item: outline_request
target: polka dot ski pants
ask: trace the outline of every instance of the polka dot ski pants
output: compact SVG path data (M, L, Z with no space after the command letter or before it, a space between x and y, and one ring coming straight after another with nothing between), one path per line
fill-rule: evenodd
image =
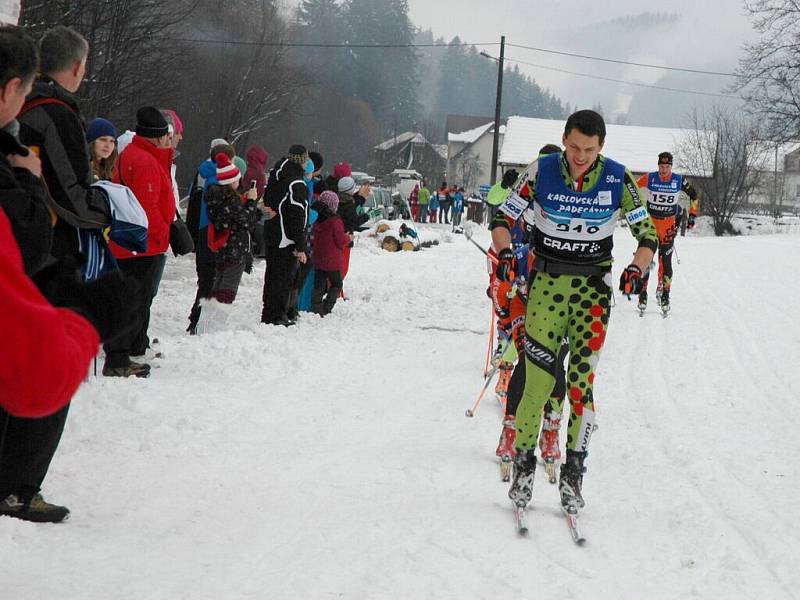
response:
M610 314L611 274L589 276L559 275L537 272L530 285L525 326L526 384L516 417L517 436L516 441L517 450L533 450L538 440L544 406L554 387L558 350L565 335L569 338L570 355L567 373L567 397L570 403L570 417L568 426L567 449L582 451L587 449L594 426L593 386L599 355L604 343Z

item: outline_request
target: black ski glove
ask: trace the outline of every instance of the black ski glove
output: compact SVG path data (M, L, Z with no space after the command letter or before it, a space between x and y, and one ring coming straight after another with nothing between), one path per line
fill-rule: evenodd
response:
M513 280L516 269L516 260L514 254L510 249L506 248L498 253L498 261L495 270L495 277L500 281L509 282Z
M512 187L515 183L519 176L518 170L512 169L503 174L501 182L501 188L508 189Z
M630 264L622 273L620 279L619 290L630 299L630 294L639 294L644 288L644 281L642 277L642 272L640 268L634 264Z

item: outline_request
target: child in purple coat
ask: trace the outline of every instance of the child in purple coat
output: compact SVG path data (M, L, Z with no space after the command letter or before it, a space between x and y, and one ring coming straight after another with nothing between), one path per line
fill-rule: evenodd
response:
M344 262L343 249L352 243L352 236L346 233L342 219L337 213L339 202L337 194L331 191L323 191L313 208L319 213L313 228L314 250L312 256L315 272L312 299L312 311L323 316L330 313L342 288L342 270Z

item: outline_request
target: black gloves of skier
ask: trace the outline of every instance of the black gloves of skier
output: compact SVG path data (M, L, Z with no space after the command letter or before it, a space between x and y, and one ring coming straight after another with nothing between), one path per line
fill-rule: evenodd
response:
M119 270L112 271L91 282L84 282L81 278L79 269L81 264L81 256L68 256L36 274L34 280L48 301L55 306L69 308L80 314L92 323L104 343L133 329L139 323L135 316L144 301L140 293L140 286L136 280L126 276Z
M510 249L506 248L498 253L498 260L495 269L495 277L500 281L510 282L514 279L516 268L516 260L514 254Z
M504 173L501 182L501 188L508 189L512 187L518 178L519 174L517 170L512 169Z
M634 264L630 264L621 274L620 281L619 290L629 298L631 294L639 294L644 288L644 281L642 277L642 272L640 268Z

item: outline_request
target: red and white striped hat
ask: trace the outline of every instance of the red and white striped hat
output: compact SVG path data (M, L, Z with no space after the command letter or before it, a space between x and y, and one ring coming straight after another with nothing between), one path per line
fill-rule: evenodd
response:
M233 164L226 154L222 153L218 153L215 158L216 165L217 183L220 185L224 185L235 184L241 176L240 170Z

